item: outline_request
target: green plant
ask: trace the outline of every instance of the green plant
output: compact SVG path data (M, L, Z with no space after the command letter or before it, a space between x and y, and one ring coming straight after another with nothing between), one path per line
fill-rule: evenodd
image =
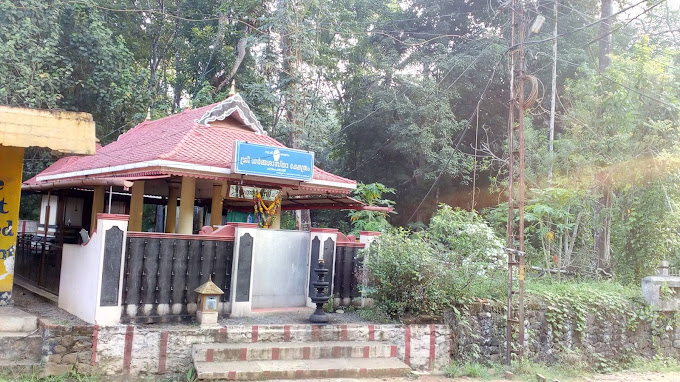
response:
M624 316L635 310L638 306L642 306L640 300L641 299L639 290L629 287L625 287L613 282L552 282L548 280L534 279L526 284L526 291L534 300L545 307L546 311L545 316L546 320L551 326L555 334L559 336L565 331L567 325L573 325L573 330L580 335L584 335L588 316L592 315L595 319L602 321L611 316Z
M661 300L665 302L669 301L675 294L675 291L669 287L667 282L665 281L664 281L660 288L659 293Z
M452 362L444 372L447 377L454 378L461 377L482 378L484 379L500 375L502 371L499 365L487 365L477 362L468 362L462 363Z
M423 315L440 315L447 310L456 310L458 305L471 301L478 296L483 298L504 297L502 284L506 274L502 242L495 236L493 231L477 213L455 209L443 204L431 220L429 229L415 233L404 229L394 229L385 233L369 248L365 264L369 284L363 291L375 300L376 308L393 318Z
M332 296L331 297L327 302L323 304L323 308L324 312L329 313L333 313L335 312L333 299Z
M352 224L352 233L356 234L362 231L384 231L392 226L387 220L388 214L397 214L393 211L387 212L366 210L354 210L348 214ZM369 206L392 207L396 202L382 197L385 194L395 194L395 189L387 187L380 183L369 183L371 184L358 183L357 188L353 191L352 195L359 200Z
M380 323L390 323L395 321L392 319L383 312L375 308L364 308L359 310L359 316L363 319L367 321L375 322Z
M197 373L195 367L192 366L187 372L185 376L185 381L188 382L192 382L197 381L198 377L197 378Z

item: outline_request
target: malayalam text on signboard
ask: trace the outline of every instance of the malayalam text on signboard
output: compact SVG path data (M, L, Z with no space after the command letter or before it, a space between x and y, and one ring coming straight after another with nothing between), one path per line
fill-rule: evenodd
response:
M262 145L237 141L235 144L233 169L235 173L243 174L264 176L296 180L309 181L313 180L314 153L306 151L291 149L280 147Z

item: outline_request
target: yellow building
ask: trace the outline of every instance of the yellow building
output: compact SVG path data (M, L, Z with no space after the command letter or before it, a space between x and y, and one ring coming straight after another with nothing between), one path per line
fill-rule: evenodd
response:
M0 106L0 222L0 305L11 305L17 236L17 226L21 188L24 148L32 146L46 147L56 151L75 154L95 154L95 125L90 114L82 113Z

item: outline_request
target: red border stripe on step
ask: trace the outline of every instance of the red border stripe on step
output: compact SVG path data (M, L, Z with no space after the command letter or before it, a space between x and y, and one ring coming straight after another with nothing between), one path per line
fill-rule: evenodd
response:
M252 328L252 341L253 343L258 342L258 327L257 325L253 325Z
M129 325L126 329L124 350L123 364L124 362L123 368L126 375L130 375L131 365L131 359L132 347L134 335L134 326Z
M303 347L303 359L307 360L310 359L310 355L311 351L310 347Z
M429 329L430 341L429 346L429 352L430 370L433 370L434 366L435 356L435 326L434 324L430 324Z
M369 358L370 356L370 346L364 346L363 349L363 358Z
M368 340L370 341L374 341L375 339L375 326L371 324L372 325L368 325Z
M166 370L167 351L168 335L168 331L163 331L160 336L159 353L158 374L164 374Z
M280 354L280 349L278 347L274 347L273 349L272 347L272 360L279 360Z
M392 345L390 351L390 357L397 357L397 347L396 345Z
M340 358L341 354L341 347L339 346L333 346L332 349L332 357L335 358Z
M247 348L240 348L239 355L239 360L242 361L246 361L247 359Z
M368 372L367 368L360 368L359 372L360 376L364 377L368 375Z
M290 332L290 325L284 325L284 331L283 338L284 342L289 342L291 341Z
M206 352L206 362L214 362L214 349L207 349Z
M312 325L312 340L315 341L319 341L320 335L320 329L319 325Z
M304 371L299 369L295 371L295 377L299 379L302 378Z
M411 331L411 327L412 326L408 325L405 328L405 346L404 363L410 366L410 353Z
M347 341L348 339L348 328L346 324L345 324L341 326L341 336L340 340L343 341Z
M228 374L228 380L236 380L236 371L229 371Z

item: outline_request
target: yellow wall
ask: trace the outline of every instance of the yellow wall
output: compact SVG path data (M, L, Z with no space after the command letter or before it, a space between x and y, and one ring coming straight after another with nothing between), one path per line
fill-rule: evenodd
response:
M26 147L33 146L46 147L63 153L84 154L95 154L95 124L90 114L86 113L71 112L56 110L44 110L15 107L0 106L0 144L5 146Z
M10 304L13 280L16 246L16 235L17 229L22 176L23 154L24 148L10 147L0 145L0 305Z

